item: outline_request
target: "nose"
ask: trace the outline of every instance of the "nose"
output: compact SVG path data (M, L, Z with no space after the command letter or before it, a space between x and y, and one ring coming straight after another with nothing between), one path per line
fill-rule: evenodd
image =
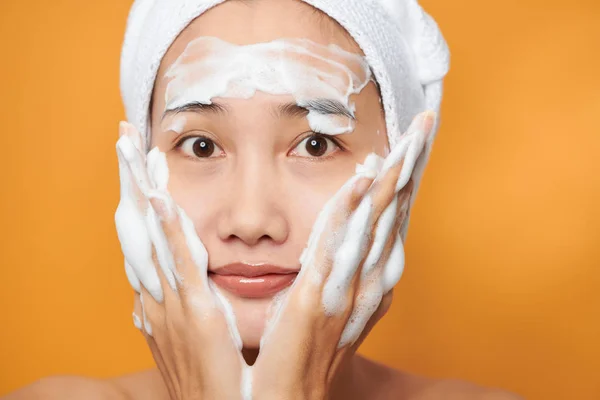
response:
M289 233L289 224L284 212L285 206L282 196L277 194L277 187L276 180L271 174L260 171L246 169L242 171L236 171L235 178L230 180L230 193L222 205L217 227L218 235L222 241L234 241L238 240L249 246L255 246L261 242L270 241L277 244L285 242Z

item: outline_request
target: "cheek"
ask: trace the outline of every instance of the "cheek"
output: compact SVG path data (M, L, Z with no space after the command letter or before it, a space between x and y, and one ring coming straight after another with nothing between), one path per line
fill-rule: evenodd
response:
M219 204L220 200L216 195L227 188L214 186L219 182L215 178L207 175L207 171L189 160L182 160L181 157L174 157L167 153L167 159L169 170L169 177L168 190L176 204L183 209L194 224L198 233L209 231L209 227L206 225L209 220L209 216L214 212L214 205ZM204 241L205 237L199 236Z
M329 168L329 171L321 171L321 173L310 176L300 176L296 175L290 176L286 184L288 196L286 195L288 215L291 222L292 220L292 236L295 237L301 250L305 246L313 226L323 206L327 203L354 172L354 163L351 169L345 168Z

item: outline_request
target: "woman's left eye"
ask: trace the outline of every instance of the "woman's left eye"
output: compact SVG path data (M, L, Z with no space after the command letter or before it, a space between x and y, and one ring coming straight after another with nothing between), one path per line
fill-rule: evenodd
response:
M301 157L318 158L323 158L333 153L340 148L337 143L326 135L320 134L313 134L300 142L292 152L293 155Z

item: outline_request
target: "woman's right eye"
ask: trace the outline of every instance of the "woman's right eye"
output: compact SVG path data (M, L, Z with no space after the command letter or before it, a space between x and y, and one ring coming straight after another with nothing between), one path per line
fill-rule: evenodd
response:
M179 142L178 147L180 147L184 154L190 157L199 158L204 158L219 157L224 151L218 146L209 138L195 136L186 138ZM215 152L217 155L215 156Z

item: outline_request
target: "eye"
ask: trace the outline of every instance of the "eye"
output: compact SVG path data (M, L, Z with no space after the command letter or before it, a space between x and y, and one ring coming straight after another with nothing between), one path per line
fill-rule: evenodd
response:
M184 153L186 155L190 157L201 158L205 158L218 157L223 151L220 147L215 144L211 139L204 137L193 136L195 137L188 137L181 140L177 145ZM217 155L215 156L215 152Z
M326 135L320 134L313 134L300 142L293 151L294 155L302 157L323 158L331 154L341 147L332 139Z

